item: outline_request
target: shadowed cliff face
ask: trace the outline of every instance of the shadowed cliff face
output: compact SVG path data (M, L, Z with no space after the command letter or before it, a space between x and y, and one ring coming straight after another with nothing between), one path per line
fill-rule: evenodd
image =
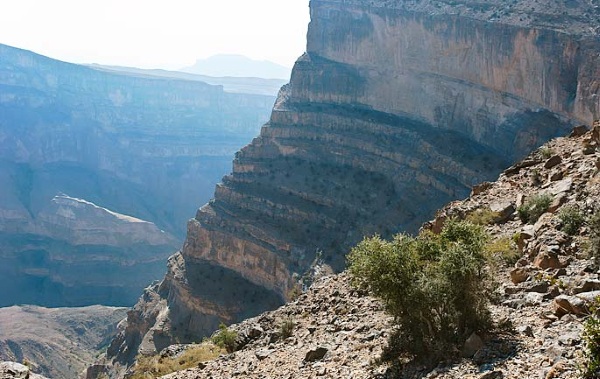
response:
M27 51L0 44L0 257L5 263L0 269L0 282L6 290L0 297L0 306L27 303L49 306L74 306L100 303L110 305L133 305L144 287L164 275L166 258L176 250L185 233L185 223L194 213L194 209L212 196L214 186L229 169L234 152L249 141L267 119L275 96L225 93L222 87L191 80L102 71L49 59ZM125 214L142 220L123 223ZM57 204L69 197L68 204Z
M495 177L504 167L551 137L566 133L574 124L589 123L600 113L597 97L599 80L598 37L587 34L566 35L550 29L523 28L515 23L486 22L482 17L461 17L453 13L429 12L424 1L401 9L396 1L312 1L307 51L296 63L289 84L282 89L269 121L255 140L236 154L233 170L217 187L213 201L202 207L188 225L188 234L179 259L223 267L252 283L266 288L286 300L298 280L318 255L336 270L343 269L345 252L365 235L379 233L386 236L399 231L413 231L448 201L466 196L473 184ZM168 275L162 286L164 305L178 303L176 318L198 314L207 303L207 313L220 299L212 296L180 297L178 289L189 285L184 275ZM190 325L188 333L199 337L205 330ZM258 311L267 304L246 304L247 309ZM233 315L220 315L226 322L237 319Z

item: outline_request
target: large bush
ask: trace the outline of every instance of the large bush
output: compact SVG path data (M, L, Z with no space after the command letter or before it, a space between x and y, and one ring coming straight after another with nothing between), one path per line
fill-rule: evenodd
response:
M591 308L592 314L588 316L584 324L583 338L585 343L584 355L585 361L582 367L582 376L586 379L595 379L600 378L600 319L598 306L600 305L600 298L596 298Z
M590 241L590 250L591 256L595 258L596 260L600 260L600 210L597 210L587 221L589 229L590 237L589 235Z
M450 220L439 235L426 231L415 238L405 235L396 235L392 241L386 241L377 236L365 239L354 248L348 256L349 270L355 285L368 289L373 295L382 299L389 313L393 315L398 325L397 332L391 338L387 355L383 359L391 359L403 354L409 357L434 361L446 356L453 347L460 346L472 332L480 331L490 326L488 307L490 293L485 271L486 260L484 250L487 237L482 227L463 221Z

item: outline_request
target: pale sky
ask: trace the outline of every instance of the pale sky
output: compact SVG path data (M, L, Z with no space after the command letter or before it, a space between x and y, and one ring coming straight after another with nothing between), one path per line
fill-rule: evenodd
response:
M73 0L2 0L0 11L0 43L29 50L58 59L75 63L93 63L151 68L176 69L192 65L198 59L217 54L241 54L254 59L269 60L290 67L306 48L306 34L309 18L308 0Z

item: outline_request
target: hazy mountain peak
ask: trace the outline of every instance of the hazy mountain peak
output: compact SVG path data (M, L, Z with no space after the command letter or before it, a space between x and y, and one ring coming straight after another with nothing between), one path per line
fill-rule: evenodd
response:
M219 54L207 58L197 60L195 64L191 66L182 68L180 71L188 73L220 77L224 77L228 76L235 77L253 77L273 79L273 78L290 79L291 68L283 66L273 62L265 60L256 60L237 54Z

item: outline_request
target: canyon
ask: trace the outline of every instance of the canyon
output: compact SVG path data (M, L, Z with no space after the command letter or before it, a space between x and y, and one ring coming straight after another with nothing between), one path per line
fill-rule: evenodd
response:
M446 202L467 196L473 185L494 178L505 168L554 136L564 135L576 125L589 124L600 117L599 7L593 0L559 3L547 1L486 2L456 1L312 0L306 51L295 64L289 84L282 87L269 119L253 142L236 153L232 172L217 185L214 198L200 209L187 225L187 236L182 249L169 259L165 279L149 288L128 315L128 321L94 369L119 378L139 353L152 354L175 342L194 342L213 332L220 322L233 323L297 296L315 264L337 271L344 269L346 251L366 235L379 234L386 237L400 231L414 232Z
M0 296L0 305L33 304L53 307L94 305L132 306L138 298L143 288L164 275L166 258L178 249L185 234L185 223L193 214L193 210L210 199L215 185L230 168L233 153L249 141L267 119L275 98L271 82L255 78L248 83L240 79L230 85L237 89L237 93L227 92L222 85L208 85L192 75L152 75L71 64L5 45L0 45L0 234L0 283L5 289Z

